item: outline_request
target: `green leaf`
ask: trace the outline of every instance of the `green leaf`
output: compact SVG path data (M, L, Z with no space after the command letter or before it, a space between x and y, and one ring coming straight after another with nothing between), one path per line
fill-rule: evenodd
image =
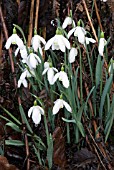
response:
M19 106L20 113L22 118L24 122L27 126L28 129L32 134L33 132L30 126L25 114L23 108L21 104Z
M98 86L101 79L102 69L102 65L101 56L98 56L96 68L96 88Z
M22 132L23 131L19 128L20 127L15 124L16 123L11 122L6 123L6 126L8 126L12 128L14 130L18 132Z
M7 145L18 146L24 146L25 145L24 142L23 142L19 140L5 140L5 144Z
M49 143L47 151L47 157L49 168L50 170L52 168L53 158L53 139L51 134L50 133Z
M76 121L77 127L78 125L79 130L83 137L85 137L85 133L82 123L78 121Z
M105 138L105 142L106 142L110 133L112 125L113 125L114 117L114 96L113 94L113 99L111 104L110 109L108 113L108 115L111 115L109 116L108 116L108 120L106 120L106 126L104 132L106 134Z
M74 119L70 120L67 119L62 117L62 120L68 123L76 123L76 121Z
M111 86L113 78L113 77L112 73L109 78L107 80L102 94L101 99L100 105L99 114L99 115L102 120L102 114L103 108L105 101L106 96Z
M17 124L21 125L22 123L17 119L16 118L15 116L14 116L7 110L0 105L1 108L14 120Z

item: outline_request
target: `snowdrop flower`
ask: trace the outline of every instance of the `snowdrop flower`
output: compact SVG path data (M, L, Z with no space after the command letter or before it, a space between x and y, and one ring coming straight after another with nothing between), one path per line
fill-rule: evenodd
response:
M58 28L56 31L56 35L49 40L47 42L45 46L45 50L47 50L51 47L49 46L52 46L52 50L62 50L60 51L65 52L65 47L69 49L70 49L70 43L61 33L60 29Z
M66 17L62 25L63 30L64 29L69 25L73 24L73 27L75 27L75 23L73 19L69 16L70 17Z
M46 42L45 39L37 34L37 32L35 28L34 35L34 36L31 41L32 46L35 52L38 52L38 48L39 50L41 55L42 55L42 51L41 44L42 42L45 46Z
M25 70L21 75L18 81L18 87L19 89L22 83L24 87L27 88L28 86L27 79L26 81L27 72Z
M23 50L22 49L24 48L24 44L22 40L20 38L16 33L16 30L14 26L13 33L8 39L5 45L5 48L8 49L10 48L11 44L15 44L18 45L19 49Z
M85 42L85 38L86 32L84 28L79 26L76 27L72 29L68 32L68 39L74 32L74 36L78 37L78 41L82 44L86 43Z
M89 43L89 42L94 43L97 41L92 38L85 37L85 40L84 47L86 43L87 46Z
M57 114L61 108L65 107L68 111L72 113L72 110L70 106L67 102L62 99L61 100L61 96L59 100L58 98L54 103L53 111L53 115Z
M106 2L108 0L102 0L100 1Z
M107 43L107 42L104 37L104 32L101 32L101 37L99 41L99 43L98 50L100 55L103 56L104 48L104 47Z
M69 63L73 63L75 60L76 55L77 57L78 52L76 48L74 47L72 47L70 51L68 59L69 61Z
M28 65L30 69L35 69L38 64L41 63L41 60L38 55L34 54L36 53L31 52L29 55L27 60L26 61L27 66Z
M46 62L44 64L44 70L42 74L43 76L47 71L48 80L50 85L51 85L55 84L53 82L54 75L54 71L57 72L59 71L55 68L53 66L52 68L52 63Z
M67 88L69 87L69 82L68 77L66 72L64 72L64 68L62 67L60 72L56 73L53 79L53 85L55 83L58 78L60 82L61 80L63 85L66 89Z
M41 119L41 115L44 115L44 111L43 108L37 105L38 106L34 105L36 106L32 106L28 111L28 116L29 118L32 114L32 119L36 126L37 125L40 123Z
M34 71L32 70L28 71L28 70L29 69L25 68L20 77L18 81L18 87L19 89L22 83L24 87L27 88L28 87L28 83L27 82L26 77L32 77L30 76L34 75Z

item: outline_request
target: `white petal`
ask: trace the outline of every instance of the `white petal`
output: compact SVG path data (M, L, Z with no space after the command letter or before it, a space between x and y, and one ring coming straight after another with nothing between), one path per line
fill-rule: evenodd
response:
M12 36L10 36L7 41L5 45L5 48L8 49L9 49L12 42Z
M76 29L76 27L72 29L68 32L68 38L71 36Z
M44 64L44 68L49 68L49 62L45 62Z
M63 36L62 35L62 39L65 45L69 50L70 48L70 42Z
M73 63L75 60L76 55L77 57L78 52L76 48L72 47L70 51L68 61L69 59L69 63Z
M40 47L40 41L37 36L36 34L32 39L31 42L33 48L35 52L37 52L39 47Z
M27 80L25 79L23 79L22 82L24 87L27 88L28 86Z
M21 80L25 79L25 78L27 74L27 72L26 71L22 72L22 73L20 77Z
M58 35L57 39L58 37L58 41L59 49L63 52L65 52L65 45L62 38L62 35Z
M36 68L37 62L33 54L32 53L29 55L29 59L28 59L30 67L35 68Z
M22 80L19 79L18 82L18 87L19 89L22 83Z
M23 50L24 46L24 43L23 42L17 34L15 34L16 38L15 36L16 40L16 43L21 50Z
M49 40L47 42L45 46L45 50L48 50L53 43L55 39L55 36L53 37Z
M28 117L30 117L34 108L34 106L32 106L28 111Z
M72 24L72 18L70 17L66 17L63 23L62 28L65 29L68 25Z
M20 49L18 48L20 47L18 47L15 52L15 56L17 56Z
M49 68L47 73L48 77L48 82L49 80L50 85L53 85L54 72L53 68Z
M60 73L56 73L53 79L53 85L59 77L60 75Z
M39 108L40 114L44 115L44 109L42 107L38 106L37 107Z
M36 107L34 107L32 115L32 119L33 121L36 125L40 123L41 119L41 117L40 110Z
M60 78L64 87L67 88L69 87L69 82L68 77L66 73L67 72L61 71L60 72Z
M53 109L53 115L57 114L62 107L63 109L63 103L61 99L57 99L55 102Z
M105 39L104 38L100 38L99 43L98 50L100 55L103 56L104 49L105 43Z
M86 44L89 44L89 42L93 43L97 42L92 38L90 38L86 37Z
M44 71L42 72L42 76L43 75L47 72L49 68L48 68L44 69Z
M72 110L69 104L63 100L63 103L66 109L70 112L72 112Z
M35 54L34 53L34 57L37 59L40 64L41 62L41 61L40 57Z
M39 51L41 56L43 55L42 49L43 48L39 47Z
M38 35L37 35L39 40L45 45L46 43L45 39L42 37Z

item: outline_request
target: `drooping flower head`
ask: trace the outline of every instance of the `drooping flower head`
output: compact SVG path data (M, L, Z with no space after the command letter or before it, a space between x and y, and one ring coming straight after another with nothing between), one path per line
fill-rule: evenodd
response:
M72 24L74 28L75 26L75 22L72 17L72 11L70 9L70 13L69 16L66 17L62 25L62 27L64 30L67 26Z
M66 47L68 49L70 49L70 42L63 36L60 28L57 28L56 33L56 35L49 40L47 42L45 46L45 50L47 50L51 47L49 46L52 46L52 50L62 50L60 51L65 52Z
M20 50L21 48L21 51L24 47L24 44L20 37L17 35L15 27L14 26L13 33L8 39L5 45L5 48L8 49L10 48L11 44L14 44L18 46Z
M53 85L54 84L53 80L54 76L54 72L58 72L58 70L52 66L52 62L45 62L44 65L44 70L42 74L43 76L47 71L47 75L48 79L50 85Z
M40 123L41 119L41 115L44 115L44 109L42 107L38 106L36 100L34 103L34 107L33 105L28 111L28 116L29 118L32 114L32 119L36 126L37 125Z
M69 80L67 74L64 70L64 68L62 65L61 70L61 71L55 74L54 78L53 79L53 85L57 80L57 79L62 82L63 86L66 88L70 87L69 86Z
M77 57L78 52L77 48L73 45L71 49L70 48L70 52L68 58L69 63L73 63L75 60L76 55Z
M44 46L46 43L46 42L44 38L37 34L36 28L34 31L34 37L32 37L31 43L33 48L35 52L38 52L38 48L40 53L42 56L42 53L41 42Z
M74 32L74 36L76 36L77 37L79 42L84 45L84 47L89 44L89 42L95 43L96 41L92 38L90 38L86 37L86 33L87 33L84 28L80 26L80 20L79 20L76 27L72 29L68 32L68 39Z
M107 43L107 42L104 37L104 31L103 33L102 31L100 36L98 50L100 55L103 56L104 50L104 48Z
M41 60L39 56L32 52L34 51L30 50L30 53L27 58L26 63L29 67L31 69L36 69L36 66L41 63Z
M53 111L53 115L57 114L61 108L65 107L68 111L72 113L72 110L70 106L67 102L63 100L62 95L61 95L59 99L58 99L54 102Z

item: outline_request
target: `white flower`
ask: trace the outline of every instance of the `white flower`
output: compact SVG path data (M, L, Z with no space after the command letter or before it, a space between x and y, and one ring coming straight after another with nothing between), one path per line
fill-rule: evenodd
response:
M41 63L41 59L39 58L40 57L33 53L30 53L26 62L30 69L33 68L31 69L35 69L38 64Z
M32 46L35 52L37 52L39 48L39 50L41 55L42 55L42 54L41 41L45 46L46 42L45 39L42 37L38 35L34 35L34 36L31 41Z
M66 17L63 23L62 28L64 29L69 25L73 24L73 27L75 27L75 23L73 19L70 17Z
M32 106L28 111L28 117L30 117L32 113L32 118L33 122L37 125L40 123L41 119L41 115L44 115L44 111L42 107L38 106Z
M27 72L25 70L21 75L18 81L18 87L19 89L22 83L24 87L27 88L28 86L27 80L25 79L27 75Z
M94 43L97 41L92 38L85 37L85 42L88 46L89 42Z
M99 43L98 50L100 55L103 56L104 48L104 47L107 43L107 40L106 42L105 38L100 38Z
M5 45L5 48L8 49L9 49L11 44L15 44L18 45L19 49L21 49L21 51L24 47L24 43L23 42L17 34L12 34L8 39Z
M52 85L54 84L53 81L54 75L54 71L58 72L59 71L55 68L49 65L51 64L49 62L45 62L44 65L44 70L42 74L43 76L47 71L48 80L51 86Z
M68 34L68 39L73 33L75 34L73 35L78 37L78 41L82 44L86 43L85 42L85 38L86 32L84 28L79 26L76 27L70 30Z
M108 0L102 0L100 1L106 2Z
M61 71L57 73L56 73L53 79L53 85L55 83L58 78L60 82L61 80L63 85L66 89L67 88L69 87L69 82L68 77L66 72L62 71Z
M72 110L69 104L62 99L57 99L54 103L53 111L53 115L57 114L61 108L65 107L69 112L72 112Z
M25 68L20 77L18 81L18 87L19 89L22 83L24 87L27 88L28 87L28 83L27 82L26 77L32 77L30 76L34 75L34 71L32 70L28 71L28 70L29 69Z
M49 40L47 42L45 46L45 50L47 50L51 47L49 46L52 46L52 50L59 50L59 49L63 52L65 52L65 47L69 49L70 49L70 42L62 35L57 35L57 34Z
M69 63L73 63L75 60L76 55L77 57L78 52L76 48L72 47L70 51L68 59L69 61Z

